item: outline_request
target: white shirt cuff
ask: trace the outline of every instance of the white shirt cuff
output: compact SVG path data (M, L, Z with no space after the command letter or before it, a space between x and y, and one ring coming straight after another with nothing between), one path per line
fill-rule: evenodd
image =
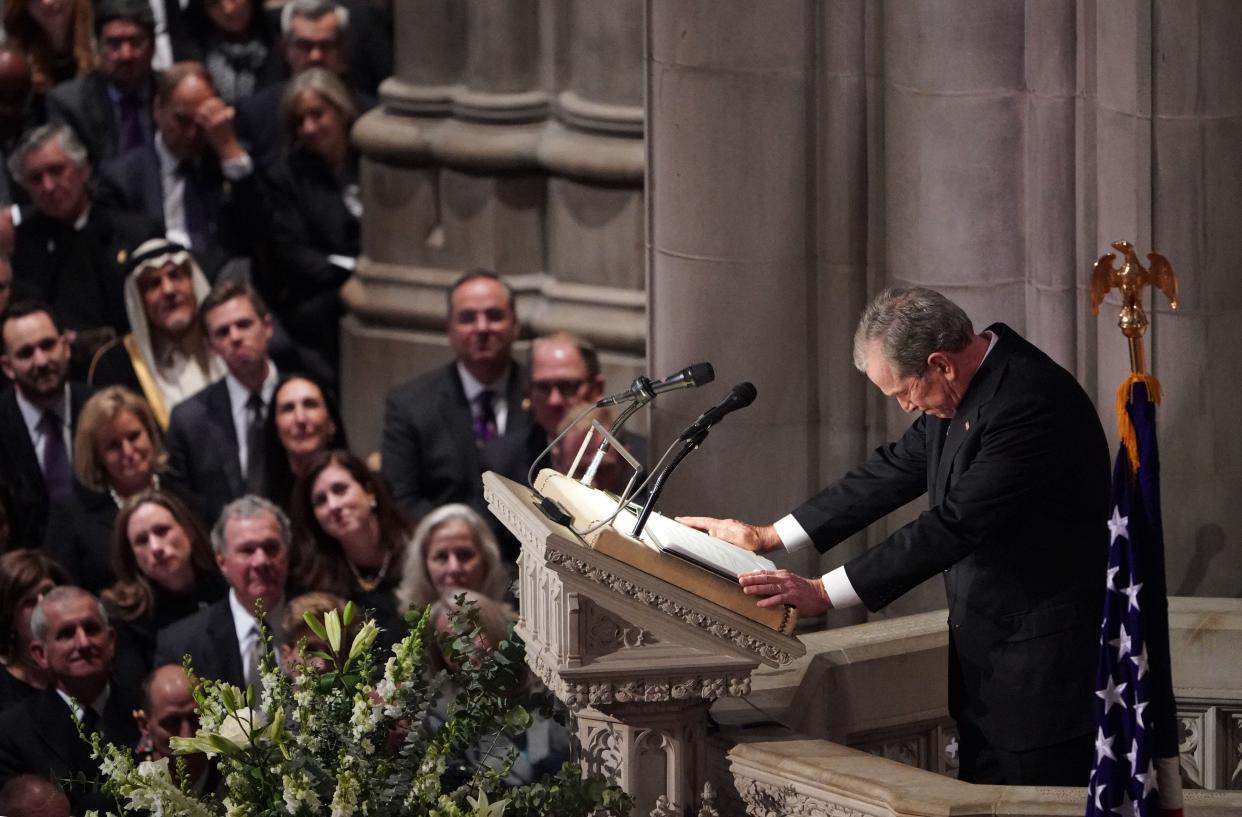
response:
M812 544L810 537L803 528L792 515L787 515L774 523L774 528L786 550L792 552L804 549Z
M824 575L821 580L833 609L856 606L862 603L847 575L844 566L840 566Z
M253 162L251 158L247 153L233 159L221 160L221 170L226 179L232 182L236 182L250 175L253 171Z

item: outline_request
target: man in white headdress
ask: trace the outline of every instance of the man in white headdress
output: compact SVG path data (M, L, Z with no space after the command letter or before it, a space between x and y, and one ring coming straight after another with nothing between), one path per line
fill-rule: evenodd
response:
M197 317L198 305L210 290L206 277L185 247L162 237L143 242L133 254L124 286L125 305L132 332L100 349L92 362L88 378L92 386L124 385L145 396L161 426L167 428L171 410L178 403L225 375L225 366L207 344Z

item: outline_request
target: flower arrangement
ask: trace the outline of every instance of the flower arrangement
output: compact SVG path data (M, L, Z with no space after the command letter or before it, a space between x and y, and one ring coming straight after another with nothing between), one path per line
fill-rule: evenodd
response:
M517 817L628 814L632 803L623 791L567 762L555 776L513 787L505 782L514 754L490 751L499 736L522 734L536 712L547 712L550 696L519 693L524 647L512 634L492 651L479 649L478 612L469 607L451 617L451 633L435 633L427 611L409 613L410 630L379 668L372 649L380 630L368 619L348 638L355 611L352 604L318 618L308 613L305 622L327 646L327 651L310 653L301 644L299 669L290 678L268 658L261 666L261 694L211 680L197 680L193 692L200 718L198 733L192 738L172 738L176 754L203 753L216 759L223 779L222 795L192 796L184 759L135 762L129 751L90 739L101 764L105 791L116 799L122 815L136 809L156 817L406 817ZM425 670L432 639L436 639L449 668L432 674ZM470 749L482 747L486 761L466 769L457 761ZM326 669L317 672L307 662L314 658ZM439 700L441 717L431 717Z

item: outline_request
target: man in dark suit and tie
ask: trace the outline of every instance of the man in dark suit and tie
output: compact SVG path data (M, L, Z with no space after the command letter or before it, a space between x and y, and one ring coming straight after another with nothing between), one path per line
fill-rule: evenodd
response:
M94 20L100 65L95 70L57 85L46 95L49 122L67 124L86 146L93 166L97 168L105 161L151 142L155 130L150 112L154 88L152 67L155 22L149 0L104 0L96 5Z
M854 363L887 396L920 415L899 440L880 447L870 459L771 526L697 517L680 520L758 553L814 545L822 552L926 492L931 507L884 541L821 578L806 579L784 570L746 574L738 579L747 593L764 596L759 605L792 604L808 615L860 603L874 612L939 572L944 574L949 607L949 708L959 727L960 778L972 782L1026 785L1081 785L1090 772L1093 732L1092 708L1103 576L1105 571L1110 470L1106 439L1093 404L1073 376L1007 326L995 323L978 335L962 309L934 291L916 288L883 291L865 310L855 337Z
M237 138L233 125L233 109L218 96L211 77L200 62L179 62L159 77L153 107L157 132L153 141L108 162L100 171L100 201L119 210L141 213L159 225L162 235L189 248L211 282L227 267L234 270L232 277L246 277L264 221L254 164Z
M0 716L0 783L23 773L47 774L59 780L84 778L93 782L71 782L65 787L77 815L88 809L106 809L110 802L93 783L99 773L98 763L90 757L91 748L79 737L74 720L80 722L86 732L99 732L104 741L133 750L139 737L132 713L138 703L136 694L140 679L118 679L111 676L116 637L100 601L77 586L58 586L47 593L37 605L30 621L34 640L30 646L32 656L49 674L53 683L23 706L13 707Z
M268 355L267 345L272 335L272 319L266 304L253 288L241 282L227 281L214 288L200 305L199 318L209 345L226 366L227 375L176 406L171 413L166 443L169 455L167 481L180 495L195 498L202 518L212 524L226 503L246 493L259 491L264 483L263 461L263 424L278 381L277 367Z
M0 316L0 365L15 387L0 394L0 479L8 488L16 506L17 519L11 521L17 546L38 548L43 543L50 501L68 496L72 488L72 441L78 415L90 392L85 385L67 382L70 352L68 336L59 329L48 307L35 302L16 302Z
M393 487L396 500L417 519L446 502L465 502L493 521L483 498L481 474L488 469L522 481L530 464L528 443L532 421L522 404L526 387L525 371L512 359L512 346L519 329L511 290L495 273L474 270L463 275L450 290L447 335L457 360L394 388L387 397L383 430L382 471ZM516 548L510 537L505 556L515 558Z
M262 600L269 627L279 620L279 610L283 604L289 563L290 523L285 513L267 499L248 494L226 505L212 530L211 537L217 563L231 588L226 598L162 630L157 637L155 665L179 664L185 654L191 656L194 672L200 677L224 681L243 689L246 685L259 686L257 668L266 647L260 639L254 612L256 600Z

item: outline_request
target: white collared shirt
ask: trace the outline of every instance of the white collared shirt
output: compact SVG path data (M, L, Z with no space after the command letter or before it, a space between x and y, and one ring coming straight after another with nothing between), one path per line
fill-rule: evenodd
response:
M76 705L73 698L57 686L56 692L71 710L75 719L80 723L83 719L86 711L79 701ZM102 719L103 714L110 696L110 683L94 701L90 702L90 708Z
M848 577L845 566L841 565L820 577L833 609L855 606L861 604L861 600ZM786 550L792 553L812 545L811 538L793 515L789 514L774 523L775 530ZM980 361L980 366L996 345L999 337L995 332L983 331L982 335L990 338L988 347Z
M252 393L229 372L225 377L229 396L238 449L239 462L243 476L247 471L249 452L248 445L249 411L247 404ZM270 409L279 376L275 364L269 358L267 375L259 391L264 403L264 417Z
M162 135L157 131L153 141L155 152L159 160L165 229L165 238L200 251L205 248L192 246L186 222L185 196L186 188L185 176L180 171L181 161L171 154L164 142ZM226 179L235 182L249 175L253 170L253 163L248 154L233 160L221 160L221 170Z
M477 402L478 395L486 389L490 389L493 394L493 410L496 422L497 436L504 435L506 427L508 412L506 396L508 379L511 372L511 367L507 367L504 373L495 381L489 384L483 384L470 373L462 363L458 362L456 366L463 385L466 399L470 406L472 417L479 417L479 408Z
M25 396L20 388L15 388L15 394L20 412L25 423L41 469L45 470L45 456L47 436L41 424L46 410L30 402ZM70 391L67 385L63 389L64 395L58 410L62 423L62 436L70 462L72 462L71 406Z

